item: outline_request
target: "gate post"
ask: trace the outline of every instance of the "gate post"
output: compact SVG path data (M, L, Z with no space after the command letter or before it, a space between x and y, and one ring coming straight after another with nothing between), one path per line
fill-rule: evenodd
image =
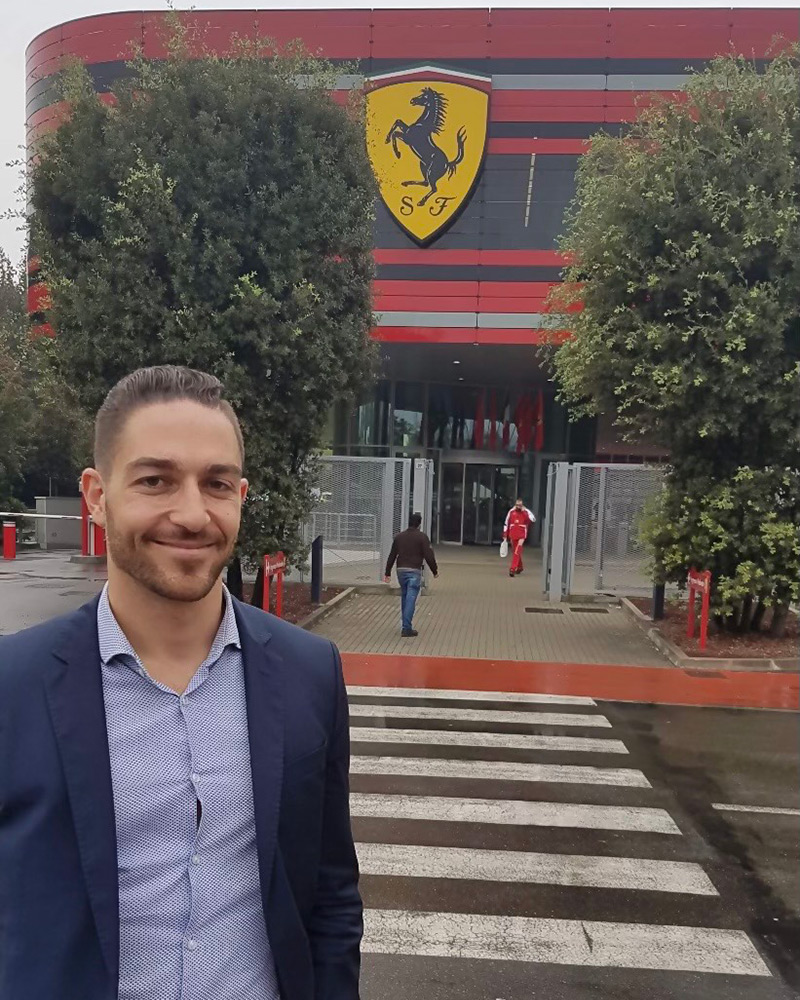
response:
M412 512L419 512L422 516L422 531L430 536L431 530L431 521L430 498L428 494L428 482L427 467L430 460L422 459L414 459L412 498Z
M564 462L555 463L555 484L553 494L552 531L550 571L548 583L548 599L552 602L561 602L563 594L563 582L565 550L567 542L566 532L567 522L568 490L569 464Z
M323 569L323 536L319 535L312 541L311 552L311 600L313 604L321 604L322 579Z
M600 472L600 482L599 487L595 563L595 590L599 592L602 588L603 576L603 559L606 518L606 503L607 467L601 465Z
M393 539L395 490L394 489L395 465L397 458L382 464L380 524L379 529L379 556L378 579L383 580L383 573ZM408 525L400 525L402 530Z

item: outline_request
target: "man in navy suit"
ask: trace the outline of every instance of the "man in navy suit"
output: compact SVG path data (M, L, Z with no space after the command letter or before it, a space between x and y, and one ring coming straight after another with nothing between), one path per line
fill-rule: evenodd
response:
M234 600L220 580L236 541L248 481L242 478L244 451L239 423L215 378L186 368L164 366L136 371L113 387L96 417L95 468L83 472L82 488L94 521L106 528L109 583L98 598L71 614L0 640L0 999L13 1000L357 1000L363 914L348 804L349 722L340 659L334 645Z

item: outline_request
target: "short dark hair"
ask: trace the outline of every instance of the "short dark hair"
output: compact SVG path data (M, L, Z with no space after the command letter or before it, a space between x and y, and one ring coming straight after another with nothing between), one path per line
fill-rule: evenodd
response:
M220 411L228 418L235 432L242 460L244 463L244 443L239 421L229 402L222 398L223 385L215 376L183 366L161 365L138 369L119 380L108 393L95 418L94 459L97 467L109 465L116 441L129 416L139 408L156 403L186 400Z
M409 528L419 528L422 523L422 514L414 512L410 515L409 522Z

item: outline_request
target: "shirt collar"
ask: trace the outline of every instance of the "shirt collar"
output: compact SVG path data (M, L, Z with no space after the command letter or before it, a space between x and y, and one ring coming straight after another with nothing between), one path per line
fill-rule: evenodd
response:
M99 649L102 665L108 665L115 657L128 656L138 661L138 656L116 620L108 599L108 585L106 582L100 597L97 614ZM227 588L223 585L224 610L222 620L204 663L210 667L218 660L224 650L229 646L241 649L240 637L231 596Z

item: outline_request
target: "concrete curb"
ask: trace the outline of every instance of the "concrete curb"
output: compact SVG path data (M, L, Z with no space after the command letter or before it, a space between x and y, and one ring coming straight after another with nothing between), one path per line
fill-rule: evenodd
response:
M101 556L92 556L72 555L69 559L70 563L82 565L107 565L107 558L105 555Z
M304 619L298 622L298 627L308 630L324 618L330 613L340 604L350 597L356 592L356 588L352 587L348 587L329 601L319 607L312 612Z
M624 596L620 601L621 605L626 612L643 630L654 645L674 666L684 669L704 671L713 670L729 670L775 672L800 672L800 659L788 658L771 659L763 658L730 658L696 657L688 656L678 647L664 636L659 629L652 624L652 620Z

